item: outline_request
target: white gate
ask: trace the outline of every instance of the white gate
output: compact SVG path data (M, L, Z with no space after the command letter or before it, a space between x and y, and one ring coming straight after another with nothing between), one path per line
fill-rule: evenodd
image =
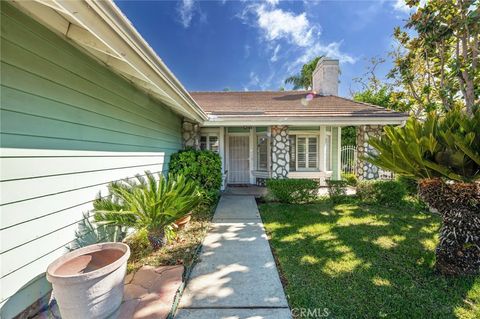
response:
M350 145L346 145L341 147L341 169L342 173L347 173L354 174L356 173L357 157L357 151L356 146Z

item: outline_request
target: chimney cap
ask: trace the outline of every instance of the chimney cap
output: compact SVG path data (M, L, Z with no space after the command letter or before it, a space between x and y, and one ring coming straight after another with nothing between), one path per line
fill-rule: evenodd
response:
M339 64L339 59L337 59L326 57L321 57L317 63L316 67L317 69L320 65L327 64Z

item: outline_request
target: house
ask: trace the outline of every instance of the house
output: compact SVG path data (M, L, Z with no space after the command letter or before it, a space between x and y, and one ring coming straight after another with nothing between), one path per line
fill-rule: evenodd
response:
M361 139L385 124L402 124L406 115L338 97L338 60L322 60L314 76L314 89L319 95L301 92L188 92L147 44L112 1L41 1L1 1L1 128L0 133L1 201L0 240L1 244L0 318L25 317L34 314L48 301L51 288L44 276L48 264L64 253L75 239L75 232L99 190L105 193L108 182L132 177L145 171L166 172L171 154L187 146L217 151L221 154L227 183L236 184L262 183L265 178L340 178L339 156L341 127L345 125L361 125Z
M384 124L400 124L406 119L404 114L367 104L355 102L338 96L338 79L339 69L338 60L321 59L318 64L313 77L313 90L316 94L308 91L244 92L191 92L192 96L207 114L210 118L201 125L196 125L187 121L183 125L184 142L186 146L217 151L221 154L223 164L226 174L226 184L255 184L262 185L267 178L313 178L322 182L326 179L340 179L341 165L340 155L342 126L359 126L359 145L364 145L365 134L377 134ZM377 171L375 167L360 165L361 175L371 179ZM361 147L362 152L369 149Z

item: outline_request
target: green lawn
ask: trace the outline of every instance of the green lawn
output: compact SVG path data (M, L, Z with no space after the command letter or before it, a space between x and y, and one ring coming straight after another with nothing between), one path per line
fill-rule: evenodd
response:
M259 208L273 249L277 259L291 308L328 308L331 318L480 318L480 278L447 278L434 273L434 253L440 221L439 217L410 206L399 209L392 209L352 204L333 205L328 200L317 204L305 205L290 205L274 203L261 204Z

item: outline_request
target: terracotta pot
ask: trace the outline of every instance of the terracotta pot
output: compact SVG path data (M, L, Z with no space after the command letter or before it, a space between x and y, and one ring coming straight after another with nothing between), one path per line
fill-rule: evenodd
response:
M188 224L191 219L191 214L187 214L187 215L175 221L175 225L179 228L177 229L182 229Z
M130 255L130 249L125 243L100 243L78 249L62 256L49 265L47 272L47 280L52 283L54 295L57 301L61 315L63 319L78 318L105 318L113 314L120 306L123 296L123 285L126 272L127 261Z

